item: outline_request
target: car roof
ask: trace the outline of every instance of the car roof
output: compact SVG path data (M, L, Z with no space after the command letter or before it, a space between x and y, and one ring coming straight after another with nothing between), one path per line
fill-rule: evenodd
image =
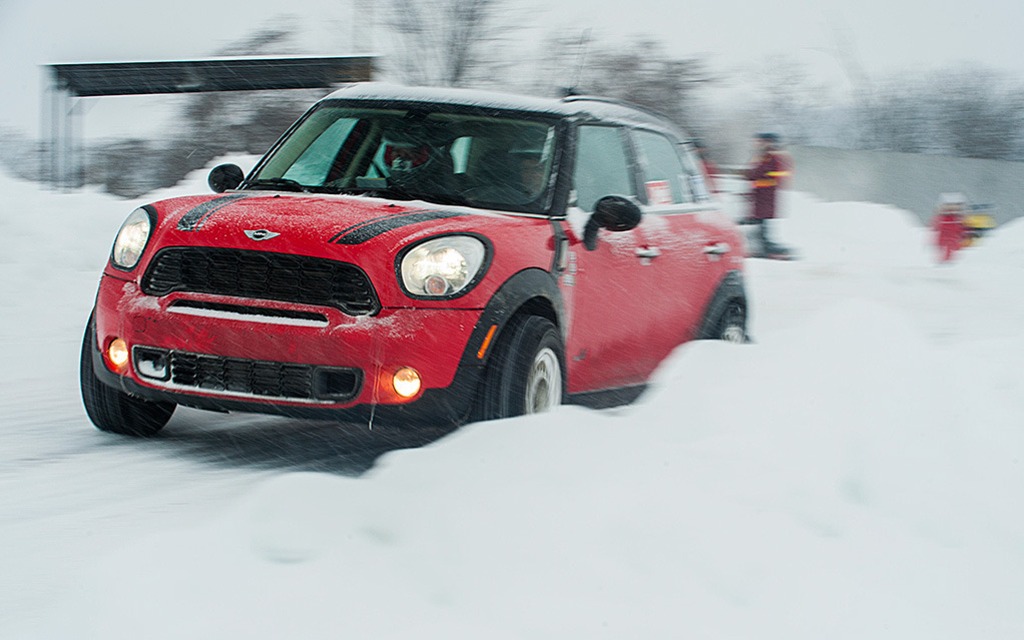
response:
M560 117L567 117L588 120L608 121L636 126L651 126L673 132L681 138L686 139L676 126L664 116L636 105L614 99L595 96L573 95L560 99L529 96L487 90L441 87L406 86L375 82L346 84L322 100L356 100L372 102L428 103L475 108L525 112Z

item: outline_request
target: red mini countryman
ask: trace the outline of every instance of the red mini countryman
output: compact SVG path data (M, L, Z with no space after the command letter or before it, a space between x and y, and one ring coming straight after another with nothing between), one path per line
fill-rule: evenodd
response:
M215 167L208 178L214 193L158 201L131 212L117 235L85 333L81 361L81 389L88 416L103 431L139 436L155 435L179 405L222 411L260 412L313 418L375 418L410 424L491 419L541 411L564 402L604 406L634 398L661 360L685 341L704 338L744 341L747 305L742 276L743 239L708 196L702 171L686 138L660 116L616 101L577 96L554 100L462 90L395 87L371 83L346 86L318 102L291 127L247 176L234 164Z

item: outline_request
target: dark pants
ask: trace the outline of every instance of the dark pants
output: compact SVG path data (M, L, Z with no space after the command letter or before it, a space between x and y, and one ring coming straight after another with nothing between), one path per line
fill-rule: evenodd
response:
M757 225L756 236L759 245L757 253L764 255L774 254L781 252L781 248L777 245L769 238L768 223L768 219L754 219L753 223Z

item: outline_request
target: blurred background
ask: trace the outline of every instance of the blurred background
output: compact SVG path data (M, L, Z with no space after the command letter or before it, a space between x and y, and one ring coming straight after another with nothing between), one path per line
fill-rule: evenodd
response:
M1019 29L1024 23L1024 4L1007 0L986 0L936 11L922 3L786 0L763 6L727 0L668 4L654 0L612 1L557 0L545 6L524 0L311 0L293 8L265 0L161 3L102 0L81 4L63 0L0 0L0 82L4 88L0 116L0 163L16 176L47 182L52 141L48 96L53 63L200 59L247 56L373 56L373 79L398 83L488 88L551 97L571 91L626 99L663 112L706 145L710 156L720 167L739 167L750 160L752 134L762 130L779 133L797 161L793 187L830 199L864 199L895 204L925 217L941 191L963 191L975 202L996 202L999 218L1021 216L1024 150L1024 56L1019 56ZM75 186L92 185L127 199L176 183L186 174L227 153L261 154L327 88L79 98L58 107L74 126Z

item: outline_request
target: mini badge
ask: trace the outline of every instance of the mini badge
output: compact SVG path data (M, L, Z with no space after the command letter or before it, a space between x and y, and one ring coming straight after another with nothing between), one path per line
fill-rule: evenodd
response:
M270 239L278 236L281 234L264 229L258 229L256 230L244 230L245 235L252 240L259 241Z

